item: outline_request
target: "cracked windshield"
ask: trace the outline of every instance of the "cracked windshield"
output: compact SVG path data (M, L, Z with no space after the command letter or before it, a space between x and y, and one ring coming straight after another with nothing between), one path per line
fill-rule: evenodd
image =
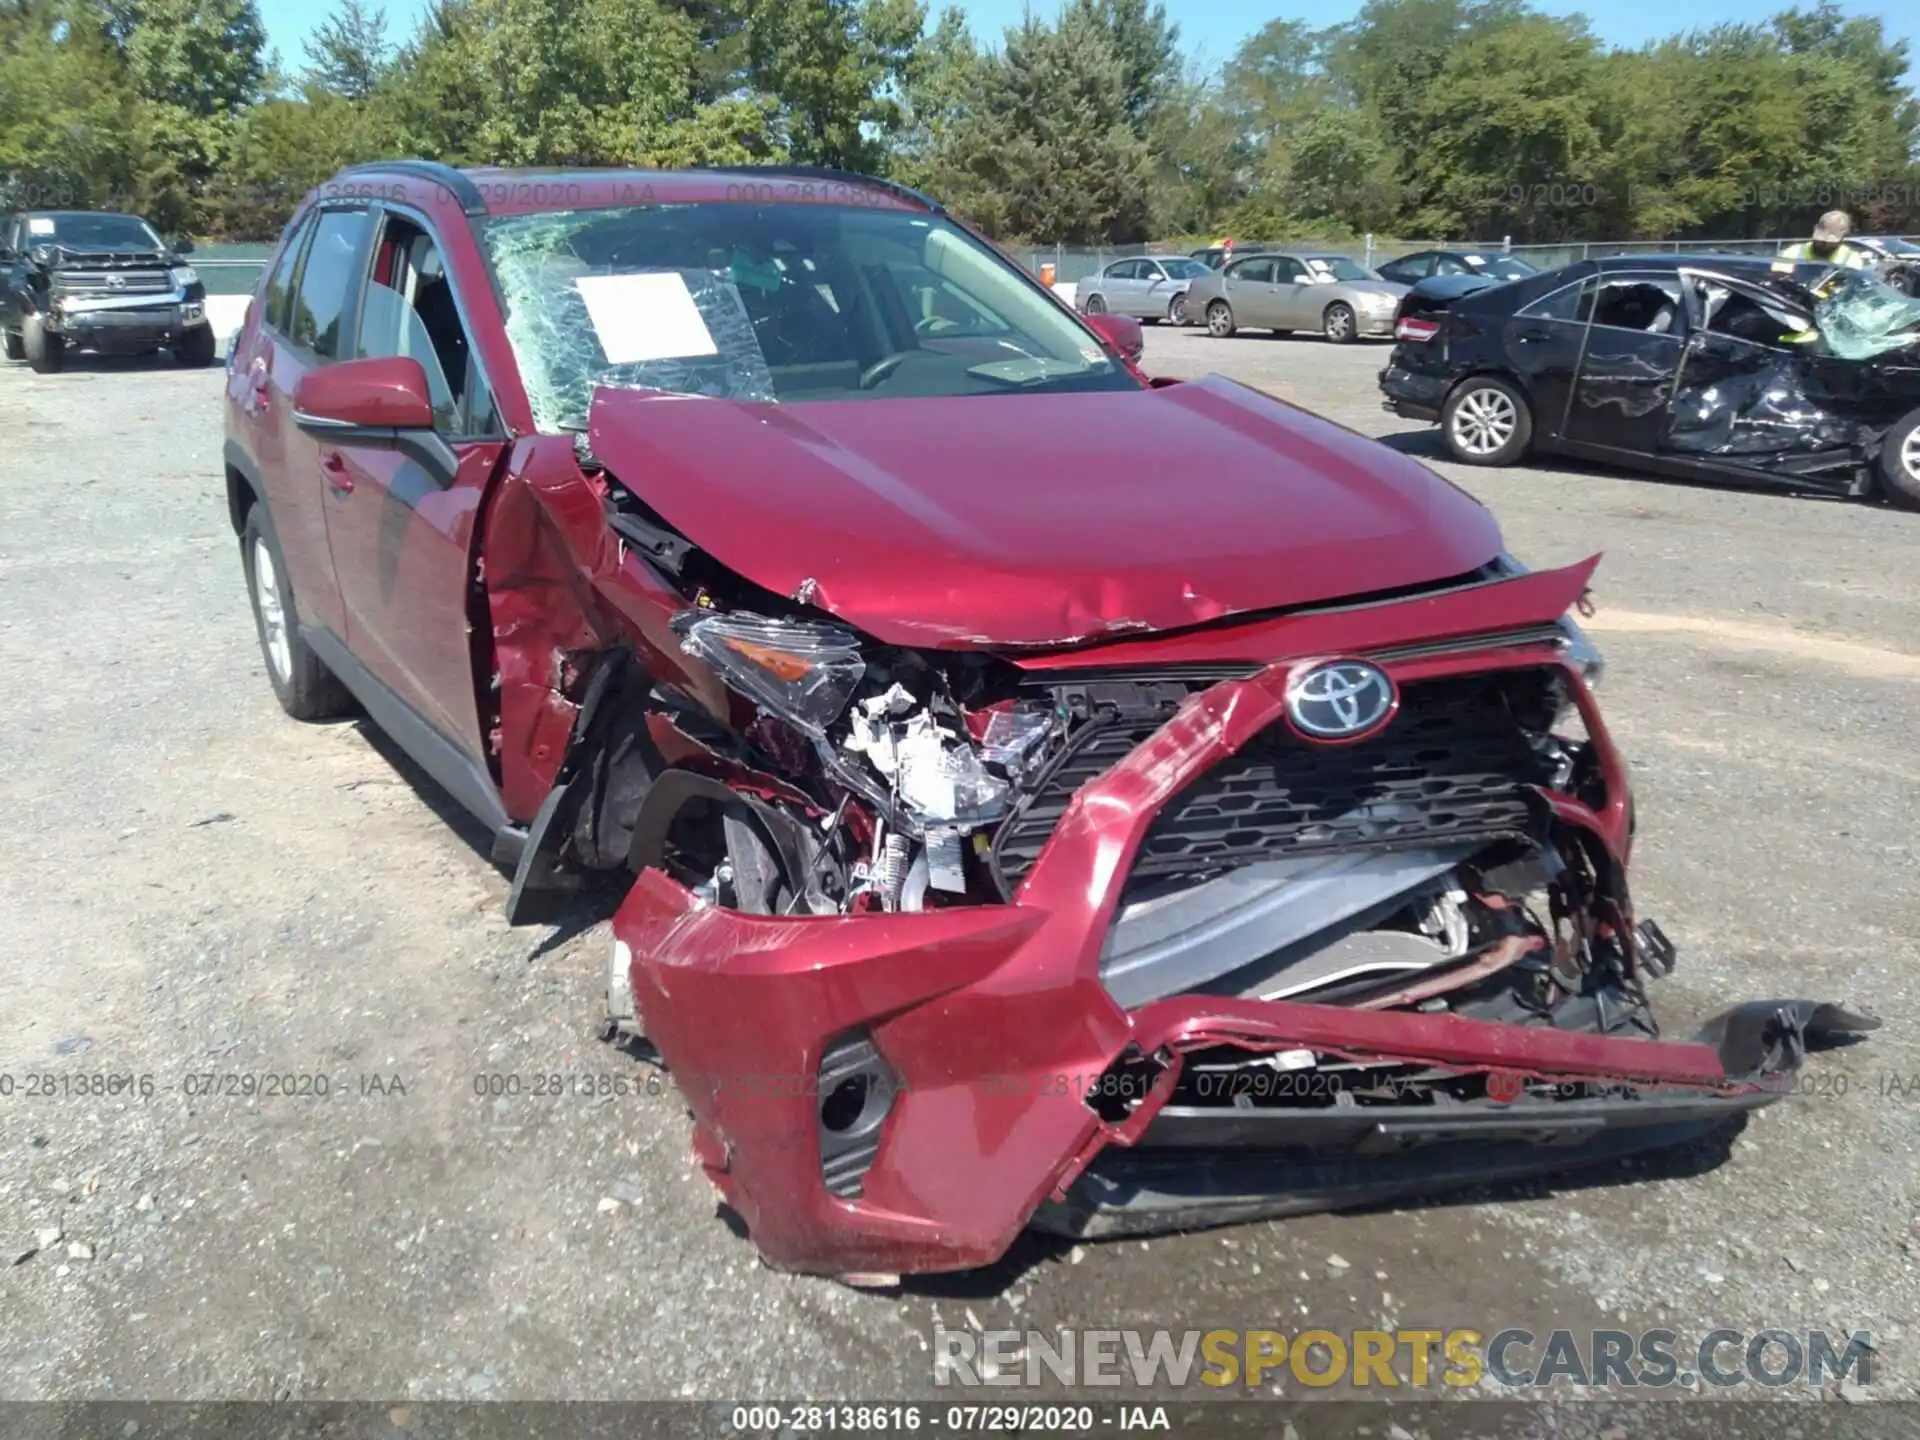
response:
M481 229L507 314L507 329L541 430L583 429L594 387L612 386L762 403L1130 388L1138 383L1045 293L959 227L929 214L820 205L689 204L541 214L492 220Z

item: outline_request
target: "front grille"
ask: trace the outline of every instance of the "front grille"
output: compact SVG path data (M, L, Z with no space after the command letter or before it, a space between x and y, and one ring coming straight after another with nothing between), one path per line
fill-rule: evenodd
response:
M1274 724L1173 798L1151 826L1133 866L1134 879L1203 874L1252 862L1361 848L1389 848L1527 832L1526 786L1546 778L1526 731L1544 729L1554 714L1553 671L1521 670L1419 682L1403 687L1400 711L1380 733L1357 745L1323 746L1299 741L1283 723ZM1084 724L1051 763L1027 801L1004 822L994 842L994 858L1009 890L1025 876L1077 790L1123 758L1157 729L1165 714L1106 714Z
M66 270L54 272L53 280L54 292L66 295L106 296L163 293L169 292L173 289L170 274L165 270Z

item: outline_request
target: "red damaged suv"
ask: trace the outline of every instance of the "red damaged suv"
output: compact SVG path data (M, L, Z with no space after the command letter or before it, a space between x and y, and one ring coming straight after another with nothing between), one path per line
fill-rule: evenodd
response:
M697 1154L772 1263L851 1278L972 1267L997 1259L1026 1225L1072 1235L1135 1233L1354 1204L1588 1162L1697 1136L1775 1097L1811 1042L1874 1023L1835 1006L1787 1000L1740 1005L1683 1042L1660 1039L1646 991L1674 950L1628 899L1629 785L1590 690L1598 660L1570 620L1597 562L1528 574L1481 505L1413 460L1236 382L1148 382L1132 322L1078 315L931 200L876 179L815 170L511 174L402 161L351 170L305 200L270 263L230 362L225 457L230 507L273 689L290 715L317 719L356 702L491 831L515 916L597 871L637 876L613 920L610 1031L645 1037L691 1105Z

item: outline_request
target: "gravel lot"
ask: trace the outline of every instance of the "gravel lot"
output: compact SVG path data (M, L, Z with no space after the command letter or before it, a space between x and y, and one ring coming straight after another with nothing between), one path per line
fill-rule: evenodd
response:
M1610 719L1634 763L1642 816L1635 896L1682 947L1663 1002L1673 1029L1731 999L1798 994L1856 1002L1888 1021L1869 1043L1814 1059L1814 1092L1769 1111L1723 1151L1418 1210L1308 1220L1068 1251L1034 1242L994 1271L874 1295L766 1270L726 1224L688 1155L685 1113L668 1093L594 1101L477 1096L476 1076L646 1073L594 1040L605 934L586 905L563 927L510 930L499 917L506 887L450 804L366 724L303 727L280 715L262 675L219 481L221 375L136 362L81 362L59 377L0 368L0 797L12 819L0 839L0 1058L16 1092L0 1101L0 1398L878 1397L931 1392L929 1335L946 1326L1408 1326L1669 1325L1693 1340L1715 1327L1871 1329L1879 1342L1875 1395L1920 1395L1910 1328L1920 1311L1920 890L1914 883L1920 780L1920 515L1854 504L1670 483L1566 466L1482 473L1435 462L1499 513L1515 553L1540 566L1607 551L1596 585ZM1177 376L1221 370L1428 458L1434 433L1382 413L1373 386L1384 349L1150 329L1148 368ZM327 1077L326 1096L190 1095L207 1073ZM101 1074L152 1076L151 1096L75 1094ZM30 1074L54 1076L54 1095L24 1093Z

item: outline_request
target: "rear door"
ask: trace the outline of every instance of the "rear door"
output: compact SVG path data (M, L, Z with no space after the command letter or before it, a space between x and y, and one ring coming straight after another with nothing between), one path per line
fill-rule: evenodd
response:
M1569 441L1618 451L1651 454L1662 449L1669 424L1671 394L1686 338L1685 310L1677 271L1605 272L1596 278L1589 325L1564 432Z
M305 373L337 358L358 264L371 224L364 203L322 205L308 221L296 256L282 255L266 294L266 308L251 356L236 356L235 371L244 369L251 392L258 461L271 513L304 622L320 626L343 640L348 633L327 537L327 477L322 473L318 446L295 422L294 394ZM284 300L275 289L285 274Z
M359 659L422 719L477 762L484 764L470 636L475 521L485 489L505 450L505 437L461 297L448 271L441 237L422 215L395 206L380 209L353 328L352 356L409 357L419 361L426 374L445 462L383 446L322 442L321 464L334 479L328 490L329 533L352 647Z
M1544 440L1561 434L1580 358L1593 298L1594 282L1589 276L1548 293L1507 318L1501 327L1505 353L1532 400L1537 437Z
M1264 257L1236 262L1226 267L1222 279L1223 288L1237 323L1242 326L1270 327L1277 323L1273 283L1274 261Z

